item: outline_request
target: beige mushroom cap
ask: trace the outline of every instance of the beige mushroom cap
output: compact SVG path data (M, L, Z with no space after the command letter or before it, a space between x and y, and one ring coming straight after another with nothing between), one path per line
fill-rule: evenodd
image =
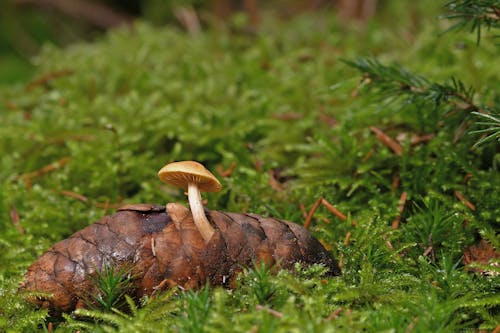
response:
M222 186L215 176L201 164L195 161L182 161L178 162L175 162L165 165L158 173L159 178L164 182L187 190L189 183L196 183L200 191L207 192L217 192L221 190Z

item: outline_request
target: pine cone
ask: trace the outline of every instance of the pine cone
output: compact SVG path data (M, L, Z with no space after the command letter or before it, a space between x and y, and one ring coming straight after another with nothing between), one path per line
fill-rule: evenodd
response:
M341 274L337 263L328 251L304 228L291 222L249 214L228 213L216 211L207 211L207 216L216 232L206 245L196 228L189 210L178 203L165 206L137 204L122 207L115 213L77 232L65 240L58 242L29 267L21 290L45 292L53 294L52 298L35 297L32 302L48 309L53 314L70 311L84 305L82 300L96 290L90 277L107 264L117 268L130 266L134 275L132 296L139 298L145 295L150 295L159 287L171 287L196 288L202 286L208 281L212 284L231 288L239 271L260 261L270 266L275 265L285 269L292 269L294 263L300 262L305 265L322 264L328 268L326 275L332 276Z

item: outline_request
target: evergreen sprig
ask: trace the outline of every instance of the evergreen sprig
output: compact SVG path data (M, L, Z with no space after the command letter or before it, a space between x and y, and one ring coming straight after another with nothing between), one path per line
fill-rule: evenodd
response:
M126 267L116 267L106 263L101 269L96 271L94 275L90 275L89 278L94 285L97 292L88 296L87 305L92 308L99 308L109 312L114 308L122 308L125 304L125 296L130 290L134 277L130 269Z
M479 44L483 27L489 30L492 28L500 28L500 0L453 0L446 3L445 7L449 12L449 14L443 15L442 18L458 21L448 30L461 30L469 27L471 32L475 32L477 36L477 43Z
M482 106L475 104L473 100L475 91L460 80L452 77L449 82L443 83L432 82L426 78L410 71L398 64L387 65L381 64L378 60L371 58L359 58L353 61L343 60L343 62L363 73L363 78L361 82L361 87L369 87L376 90L377 93L388 98L389 101L395 101L400 98L403 98L403 105L408 105L418 101L431 102L436 109L445 103L459 109L470 111L482 111Z

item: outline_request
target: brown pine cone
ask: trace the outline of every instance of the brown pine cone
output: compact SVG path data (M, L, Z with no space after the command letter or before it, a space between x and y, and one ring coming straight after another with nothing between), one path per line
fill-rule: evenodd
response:
M21 290L46 292L53 294L53 298L38 297L30 301L50 310L52 314L70 311L83 305L83 299L95 291L91 276L107 264L117 268L130 267L134 278L132 296L139 298L145 295L151 295L157 288L179 286L186 288L196 288L202 286L208 281L212 284L231 288L239 271L258 262L263 262L270 266L275 265L285 269L292 269L294 263L300 262L305 265L322 264L328 268L326 275L332 276L341 274L338 265L329 252L304 228L291 222L249 214L228 213L216 211L207 211L207 216L216 232L206 245L194 223L190 211L182 205L170 203L167 207L147 204L126 205L113 214L77 232L65 240L58 242L29 267Z

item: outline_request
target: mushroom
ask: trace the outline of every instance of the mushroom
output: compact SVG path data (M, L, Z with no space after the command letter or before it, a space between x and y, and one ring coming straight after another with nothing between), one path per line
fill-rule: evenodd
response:
M166 164L158 173L159 178L164 182L187 190L189 203L194 222L206 244L208 243L214 232L213 228L206 217L201 199L200 191L209 192L217 192L221 190L222 186L215 176L200 163L193 161L182 161Z

